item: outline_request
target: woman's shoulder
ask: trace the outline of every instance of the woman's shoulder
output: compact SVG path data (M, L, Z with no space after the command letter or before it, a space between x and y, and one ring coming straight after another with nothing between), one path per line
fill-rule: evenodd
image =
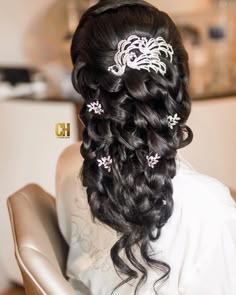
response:
M83 142L77 142L71 145L70 145L63 150L58 159L58 165L63 165L64 167L68 167L71 169L74 165L75 164L77 165L82 162L83 159L80 152L81 144Z
M69 146L63 150L59 157L57 162L56 173L56 185L57 189L58 187L63 181L69 177L73 177L75 175L77 176L82 165L83 161L80 151L81 146L81 142L77 142Z
M197 171L190 165L181 159L177 161L177 174L173 180L174 200L184 209L188 212L189 217L202 219L207 220L211 219L216 221L221 222L230 217L236 218L236 203L231 195L229 188L217 179Z

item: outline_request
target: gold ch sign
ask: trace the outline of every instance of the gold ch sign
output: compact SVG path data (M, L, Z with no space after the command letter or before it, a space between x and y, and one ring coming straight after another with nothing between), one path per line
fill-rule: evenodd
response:
M57 123L55 127L55 133L58 138L70 138L70 123Z

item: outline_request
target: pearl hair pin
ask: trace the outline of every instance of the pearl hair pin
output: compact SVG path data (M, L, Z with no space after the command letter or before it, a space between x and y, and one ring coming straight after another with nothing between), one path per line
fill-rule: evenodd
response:
M108 172L112 172L111 171L112 160L110 156L106 157L102 157L102 158L97 160L98 164L99 162L98 166L100 167L103 166L104 168L108 170Z
M180 122L178 121L182 119L179 117L178 116L177 112L174 116L169 115L168 117L167 115L168 124L170 129L174 129L172 128Z
M100 105L99 101L96 101L89 104L87 104L87 107L90 109L87 111L91 112L94 112L96 114L100 114L104 113L104 111L101 104Z
M153 70L157 73L159 72L163 75L165 75L167 68L166 63L160 60L161 55L164 54L166 59L167 57L171 63L172 61L174 52L172 46L169 44L160 36L156 38L152 38L148 39L143 37L139 37L136 35L132 35L127 38L129 39L122 40L118 43L117 52L114 57L115 65L108 67L108 71L112 72L115 76L121 76L124 74L126 67L138 70L142 70L143 69L148 71Z
M148 161L148 166L152 168L154 168L154 166L158 163L160 158L161 158L157 152L155 155L156 156L146 156L146 158Z
M97 159L98 165L98 167L102 167L103 166L109 172L111 172L112 159L111 156L107 156L109 157L102 157L101 159ZM160 158L161 158L157 152L155 155L156 156L146 156L146 158L148 162L148 166L152 168L154 168L157 163L158 163Z

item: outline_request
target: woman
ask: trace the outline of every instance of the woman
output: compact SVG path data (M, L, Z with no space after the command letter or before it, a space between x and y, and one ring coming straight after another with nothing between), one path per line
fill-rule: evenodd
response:
M72 157L69 166L72 173L63 178L57 199L59 223L63 234L70 247L67 268L67 273L71 283L79 294L107 295L113 294L208 295L236 295L236 281L234 277L236 270L236 206L230 195L228 188L213 178L200 174L182 162L176 151L192 142L192 131L186 124L191 108L191 100L187 91L189 74L187 55L177 28L168 15L142 0L103 0L84 13L72 40L71 55L74 66L73 81L75 88L85 100L80 115L85 127L82 144L73 148L74 155L80 150L82 155ZM66 194L62 187L71 190ZM76 177L81 169L81 178Z

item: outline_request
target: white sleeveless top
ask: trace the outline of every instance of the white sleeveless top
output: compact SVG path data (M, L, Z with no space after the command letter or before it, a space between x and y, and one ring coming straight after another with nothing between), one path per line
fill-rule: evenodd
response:
M169 264L171 268L169 279L160 288L157 295L236 295L236 205L230 194L229 189L215 179L197 172L187 164L178 155L177 160L177 173L173 180L173 186L174 212L162 230L160 238L151 244L156 253L156 258ZM79 152L80 145L76 144L71 150L65 151L59 162L57 171L57 210L60 229L69 246L69 253L67 267L67 274L70 282L79 295L110 295L115 287L119 284L121 280L114 270L110 256L110 249L118 238L113 230L101 224L92 222L85 189L81 184L78 174L83 160ZM145 295L154 295L153 284L162 274L149 269L147 281L138 294ZM116 289L114 295L133 295L137 280Z

